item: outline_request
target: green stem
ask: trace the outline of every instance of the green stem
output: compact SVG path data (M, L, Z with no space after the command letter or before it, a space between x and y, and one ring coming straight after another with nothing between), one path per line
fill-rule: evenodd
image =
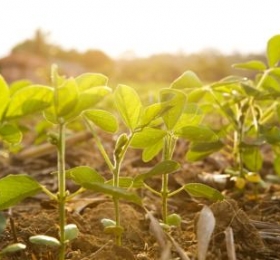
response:
M168 174L163 174L162 177L162 186L161 190L162 206L162 219L165 224L167 222L168 210L168 200L169 194L170 192L168 188L169 176ZM173 134L170 134L166 136L164 140L163 153L163 160L171 160L173 155L174 150L176 143L176 139L171 135Z
M114 166L109 157L100 139L93 128L91 123L86 119L85 120L86 124L90 130L93 136L97 146L106 163L111 171L112 173L114 169Z
M58 177L58 193L59 215L59 219L60 237L60 241L61 245L59 255L59 260L64 260L65 258L65 249L66 251L65 237L64 228L66 224L66 212L65 208L66 196L67 196L66 191L66 184L65 163L65 124L63 123L58 124L59 129L59 133L57 149L57 153L58 159L57 157Z

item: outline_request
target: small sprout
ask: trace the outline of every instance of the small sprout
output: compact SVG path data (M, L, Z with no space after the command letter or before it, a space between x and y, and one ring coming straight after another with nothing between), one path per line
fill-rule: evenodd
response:
M116 222L113 220L105 218L104 217L101 221L102 225L103 223L104 228L111 227L115 227L116 226Z
M69 224L64 227L65 237L66 242L67 240L70 241L76 238L77 238L77 237L79 233L78 227L74 224Z
M168 215L167 218L167 223L165 223L171 226L179 227L181 224L182 220L181 216L175 213Z
M49 246L54 247L60 247L61 245L59 241L55 238L50 236L42 235L35 235L37 236L33 236L29 238L29 241L34 244Z
M4 254L18 252L18 251L26 249L26 245L25 245L21 243L17 243L10 245L6 247L2 250L1 250L0 254L2 255Z

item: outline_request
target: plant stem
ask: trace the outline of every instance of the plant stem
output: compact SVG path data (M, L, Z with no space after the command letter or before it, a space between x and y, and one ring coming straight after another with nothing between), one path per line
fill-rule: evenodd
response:
M65 208L66 196L67 196L66 191L66 184L65 163L65 124L61 122L58 126L59 128L59 132L57 148L57 154L58 182L58 189L59 187L58 193L59 215L60 240L61 245L59 255L59 260L64 260L65 254L66 245L65 242L65 236L64 229L66 222L66 212Z
M168 187L169 175L167 174L163 174L162 177L162 186L161 190L162 204L162 218L164 223L168 222L167 221L168 211L168 199L170 191L169 191ZM173 155L174 150L176 143L176 139L170 134L171 135L167 135L164 140L163 151L163 161L167 160L171 160Z

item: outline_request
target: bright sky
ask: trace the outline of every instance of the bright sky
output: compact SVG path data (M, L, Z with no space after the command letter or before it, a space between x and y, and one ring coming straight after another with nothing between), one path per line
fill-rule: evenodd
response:
M81 51L88 49L100 49L112 57L117 57L127 51L134 51L137 56L145 56L155 53L167 52L174 53L182 51L186 53L195 52L208 48L214 48L226 53L234 51L247 52L259 52L265 50L267 40L272 36L280 33L280 23L279 19L280 1L275 0L134 0L19 0L1 0L0 7L0 57L5 56L14 45L34 35L34 31L39 28L50 33L49 39L51 43L59 44L67 49L75 48Z

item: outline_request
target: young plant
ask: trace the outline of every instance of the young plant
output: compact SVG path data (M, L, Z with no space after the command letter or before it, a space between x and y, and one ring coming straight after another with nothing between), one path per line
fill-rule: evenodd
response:
M119 85L114 93L114 99L116 107L123 122L127 129L127 133L122 133L118 136L113 153L113 160L111 160L100 139L94 129L94 125L101 127L104 131L115 132L117 129L117 122L113 115L108 112L96 113L98 111L87 111L84 113L84 117L88 126L93 134L98 147L112 174L112 179L107 181L103 186L104 189L106 186L107 193L112 195L115 211L115 220L104 219L103 222L106 231L114 233L116 237L116 242L119 246L121 243L121 236L123 229L121 226L120 209L119 200L122 199L128 200L141 205L141 199L135 194L128 189L134 187L135 189L138 185L134 185L132 177L121 177L121 169L123 161L133 138L136 134L141 132L153 124L156 119L159 118L166 108L157 103L147 107L143 107L141 100L135 90L128 86L124 85ZM89 185L83 185L87 188ZM115 194L111 193L115 191Z
M206 197L215 200L220 200L224 198L219 192L205 185L197 183L189 183L174 191L169 191L169 174L175 172L180 168L180 164L173 159L174 152L176 148L176 144L179 138L185 138L192 142L190 150L187 153L187 158L192 160L203 158L214 151L220 149L221 145L216 134L209 128L201 124L203 116L202 112L198 106L194 103L187 103L187 95L181 90L187 88L198 88L202 87L201 82L193 72L187 71L180 77L174 81L168 89L162 89L160 93L160 104L166 111L161 115L162 120L161 124L146 128L142 131L135 134L131 142L131 146L139 149L143 149L142 157L144 161L149 161L162 150L162 158L161 162L148 172L138 175L134 180L135 183L142 182L145 187L161 198L162 202L162 219L164 224L178 224L180 217L173 214L168 215L168 199L183 190L187 191L191 196ZM145 180L156 175L161 175L162 179L161 191L157 191L144 182ZM195 149L203 145L207 148L200 151ZM212 148L207 150L208 146Z

